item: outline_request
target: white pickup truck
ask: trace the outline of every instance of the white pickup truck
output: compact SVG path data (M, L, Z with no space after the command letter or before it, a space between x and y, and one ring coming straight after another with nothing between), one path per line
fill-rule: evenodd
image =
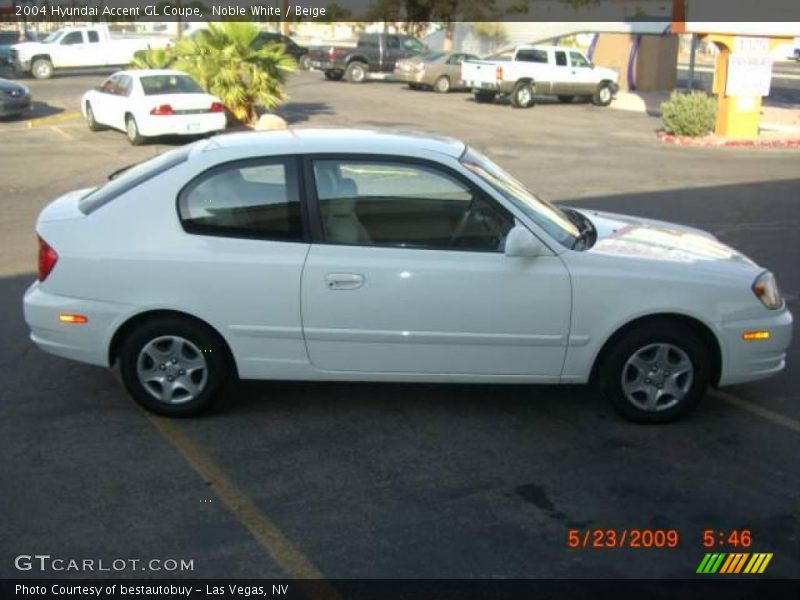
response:
M32 74L37 79L49 79L55 70L74 68L105 67L127 65L132 61L135 52L152 47L170 47L171 40L166 37L112 37L107 25L100 24L86 27L64 27L53 32L40 41L15 44L9 49L9 60L16 72Z
M618 73L610 69L596 66L581 52L573 48L539 45L519 45L509 59L489 60L467 60L462 63L462 79L468 87L472 88L476 101L480 103L492 102L497 94L505 94L510 96L511 105L516 108L528 108L534 105L534 95L553 95L563 102L570 102L577 97L591 98L596 105L603 106L610 104L618 89Z

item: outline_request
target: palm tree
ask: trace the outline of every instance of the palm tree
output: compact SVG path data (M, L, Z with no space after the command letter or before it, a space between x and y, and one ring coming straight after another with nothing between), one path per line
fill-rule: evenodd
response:
M207 30L200 31L191 38L182 39L174 48L178 59L175 67L191 74L203 88L221 99L235 119L245 123L257 121L259 105L271 110L286 101L285 84L288 73L298 70L295 61L285 51L282 45L273 43L253 48L259 31L253 23L245 22L226 21L218 23L209 22Z
M174 56L169 50L162 48L149 48L145 50L140 50L135 52L130 67L136 69L164 69L170 67L175 60Z

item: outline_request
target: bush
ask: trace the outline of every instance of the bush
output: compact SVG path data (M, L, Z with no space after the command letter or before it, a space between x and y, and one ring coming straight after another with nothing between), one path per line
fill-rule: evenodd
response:
M149 48L145 50L139 50L135 52L130 67L136 69L165 69L170 67L175 60L169 50L161 48Z
M715 128L716 112L716 103L713 97L701 92L685 93L674 91L668 100L662 103L661 107L662 117L666 131L670 134L693 137L703 136L711 132Z

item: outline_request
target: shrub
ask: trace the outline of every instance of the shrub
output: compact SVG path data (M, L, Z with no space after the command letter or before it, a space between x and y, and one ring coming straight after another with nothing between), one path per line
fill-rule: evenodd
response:
M662 117L666 131L670 134L693 137L703 136L709 133L714 129L716 117L716 104L714 98L702 92L684 93L674 91L668 100L662 103L661 107Z
M169 50L161 48L149 48L145 50L139 50L134 53L132 62L130 66L136 69L164 69L171 66L175 59L172 55Z

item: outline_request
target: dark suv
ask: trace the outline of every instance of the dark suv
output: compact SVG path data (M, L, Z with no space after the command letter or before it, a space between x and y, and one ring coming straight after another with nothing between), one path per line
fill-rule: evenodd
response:
M284 45L286 50L295 60L301 69L306 70L310 69L308 50L306 47L299 45L289 37L278 33L262 31L258 35L253 45L255 50L268 43L279 43Z

